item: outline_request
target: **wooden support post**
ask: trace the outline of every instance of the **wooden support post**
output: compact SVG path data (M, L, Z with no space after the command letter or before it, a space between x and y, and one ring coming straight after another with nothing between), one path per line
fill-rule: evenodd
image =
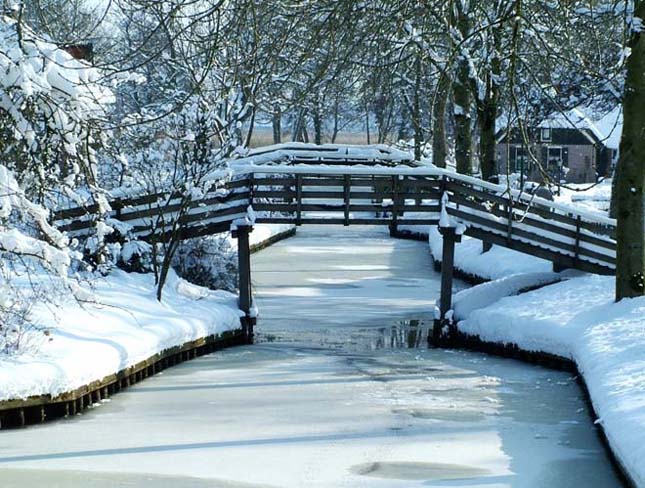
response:
M391 190L392 198L392 218L391 222L389 226L389 230L390 236L395 237L397 233L398 225L397 220L398 222L398 177L395 175L393 175L391 180L392 184L392 192Z
M350 187L351 189L350 175L344 175L344 226L349 226L350 208Z
M513 214L512 197L509 197L509 201L510 203L506 205L507 230L506 240L508 246L512 242L513 218Z
M247 342L252 344L253 338L253 327L255 323L255 318L251 316L252 304L251 273L249 235L252 230L252 226L248 225L240 225L233 232L233 237L238 239L238 267L239 307L245 316L241 318L242 326Z
M437 347L441 344L444 326L451 326L451 322L447 317L448 312L452 309L452 291L454 264L455 244L461 241L461 236L456 233L455 227L440 227L439 230L443 237L442 259L441 266L441 291L439 305L439 317L434 319L432 339L432 344Z
M296 226L301 226L302 210L302 175L298 174L296 177Z
M576 221L575 247L574 262L574 266L578 266L579 260L580 239L581 235L581 217L582 216L578 215Z

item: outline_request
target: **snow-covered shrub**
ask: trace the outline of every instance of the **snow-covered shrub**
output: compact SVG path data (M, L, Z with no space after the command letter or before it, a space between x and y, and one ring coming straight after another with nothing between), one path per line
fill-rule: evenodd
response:
M0 17L0 77L2 84L0 95L0 145L3 162L15 175L29 197L43 203L50 203L60 194L71 197L71 191L81 185L89 192L96 186L95 174L96 152L102 141L98 123L104 115L104 108L113 101L112 92L98 83L101 74L89 65L75 59L63 49L41 39L25 25L8 17Z
M230 291L235 291L237 287L237 254L227 237L220 235L203 237L185 241L180 245L173 261L173 266L176 272L183 278L193 283L213 289L222 289Z
M46 209L28 199L11 171L0 164L0 352L8 353L23 345L26 332L36 327L29 314L34 304L48 302L62 287L82 298L84 292L75 282L68 278L70 265L79 255L70 248L67 237L61 233L47 222L48 213Z
M153 263L154 256L152 246L145 242L136 240L127 242L121 248L117 263L120 268L128 272L145 273L152 272L154 268Z
M182 221L189 213L193 201L218 188L231 177L232 172L226 168L226 160L236 153L239 138L238 117L243 118L247 109L239 96L228 94L222 98L218 98L219 91L206 96L202 93L190 96L178 110L168 113L172 107L172 103L145 108L138 114L131 114L126 120L130 125L119 134L119 145L123 153L128 155L126 164L122 166L126 172L121 179L125 184L118 191L133 191L163 195L150 208L159 210L146 220L155 236L153 243L160 259L153 260L158 286L158 297L160 298L167 274L172 264L174 255L181 243ZM162 211L168 207L173 207L174 214ZM160 113L166 113L164 117L156 117Z
M96 150L102 143L99 123L104 113L104 107L112 101L111 91L98 84L100 73L88 65L76 60L65 51L39 37L25 25L9 17L0 17L0 351L9 352L25 343L26 332L35 327L31 311L34 305L47 305L60 291L85 300L89 295L70 274L70 269L83 256L76 250L81 248L50 224L50 209L66 203L97 203L100 216L110 208L96 181ZM97 249L102 249L104 237L112 231L99 217L94 237Z

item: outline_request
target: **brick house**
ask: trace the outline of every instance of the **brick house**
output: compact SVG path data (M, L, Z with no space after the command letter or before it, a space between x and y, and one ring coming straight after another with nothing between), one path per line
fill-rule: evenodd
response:
M611 175L618 153L618 145L622 128L622 110L618 107L594 121L580 110L574 109L564 114L560 113L552 115L536 126L528 129L528 145L518 130L503 130L498 133L497 160L499 174L505 174L510 167L510 173L521 173L526 181L541 181L542 177L537 166L529 154L529 150L551 176L553 180L569 183L589 183L597 181L598 177Z

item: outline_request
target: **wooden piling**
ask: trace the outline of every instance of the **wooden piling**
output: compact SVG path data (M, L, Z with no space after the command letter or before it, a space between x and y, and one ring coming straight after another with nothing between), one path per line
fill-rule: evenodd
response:
M250 254L249 235L252 230L252 226L248 225L243 225L237 227L233 232L233 237L238 239L238 276L239 298L239 307L245 316L241 318L242 326L248 343L252 343L253 339L253 328L255 320L251 317L252 301L251 276Z
M443 238L442 258L441 267L441 288L439 306L439 318L434 320L432 338L432 342L434 346L439 346L443 338L442 332L445 325L450 325L446 316L452 308L452 293L454 264L455 244L461 240L461 236L457 234L455 227L440 227L439 230Z

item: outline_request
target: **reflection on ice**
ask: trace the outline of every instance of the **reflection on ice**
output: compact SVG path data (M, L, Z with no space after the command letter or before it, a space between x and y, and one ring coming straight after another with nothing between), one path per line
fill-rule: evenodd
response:
M428 321L416 319L399 320L392 325L379 327L347 328L337 328L322 329L314 328L301 330L296 334L288 330L274 330L268 333L260 328L256 336L256 342L260 343L267 342L280 342L315 343L320 346L336 349L341 348L345 350L365 351L385 349L423 349L428 347L428 335L430 331L431 325Z

